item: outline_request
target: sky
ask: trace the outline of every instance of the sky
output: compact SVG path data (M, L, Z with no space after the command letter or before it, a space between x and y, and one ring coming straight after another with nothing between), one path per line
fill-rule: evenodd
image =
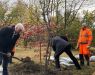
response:
M89 2L85 3L84 4L83 8L81 9L92 11L95 9L95 0L89 0Z
M85 2L83 7L85 8L94 9L91 7L95 7L95 0L88 0L88 2ZM12 4L18 0L0 0L1 1L9 1L10 3L11 4ZM29 3L29 1L34 1L32 0L22 0L25 1L27 3ZM66 1L69 2L69 0ZM36 1L38 0L33 0ZM87 5L86 6L86 4L87 4ZM89 5L88 6L88 4L89 4Z
M89 0L89 2L83 4L83 8L82 6L81 9L79 11L79 16L81 17L85 16L83 14L83 10L89 11L90 12L94 10L95 10L95 0Z
M85 10L91 11L95 10L95 0L88 0L88 2L84 2L84 3L80 10L79 11L81 18L83 15L82 11ZM9 7L13 5L17 0L0 0L1 1L9 1ZM23 0L26 2L24 3L29 3L30 0ZM63 14L64 10L59 9L62 11ZM34 1L38 1L36 0L31 0ZM68 0L67 0L68 3L70 1ZM71 1L73 0L70 0ZM77 1L78 0L76 0L76 1ZM81 1L82 0L80 0L80 1Z
M89 10L89 11L93 11L95 9L95 0L88 0L88 2L86 2L83 4L83 7L81 8L81 10ZM10 6L18 0L0 0L0 1L9 1L9 4ZM26 3L29 3L30 0L22 0L25 1ZM69 0L67 0L67 3ZM33 0L32 1L33 1ZM35 0L34 0L35 1ZM36 0L37 1L37 0ZM80 0L81 1L81 0Z

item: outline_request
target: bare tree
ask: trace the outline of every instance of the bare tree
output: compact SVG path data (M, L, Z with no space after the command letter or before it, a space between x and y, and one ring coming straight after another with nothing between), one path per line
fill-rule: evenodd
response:
M53 11L52 6L52 2L54 1L50 0L40 0L40 4L41 6L43 19L47 28L48 34L48 44L46 52L45 66L45 71L47 75L48 62L49 64L48 59L48 54L51 41L52 36L50 26L51 19L52 13L52 9ZM50 54L49 55L50 57Z

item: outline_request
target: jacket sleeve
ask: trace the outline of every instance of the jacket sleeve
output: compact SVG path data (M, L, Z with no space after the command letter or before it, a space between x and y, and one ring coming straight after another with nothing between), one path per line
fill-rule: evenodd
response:
M16 36L15 34L11 41L10 48L9 46L10 49L8 50L12 50L10 52L12 51L16 43L16 42L20 36L18 33Z
M92 31L90 29L88 32L88 45L90 45L92 41L93 37L92 35Z
M6 52L10 52L9 47L9 46L11 43L11 36L13 32L11 28L9 27L5 27L1 29L0 32L0 46L3 50L3 52L8 53Z
M5 27L1 29L0 32L0 46L3 50L3 52L7 53L12 51L13 47L14 47L16 42L19 37L19 34L14 36L14 38L12 38L14 30L12 28L8 27Z

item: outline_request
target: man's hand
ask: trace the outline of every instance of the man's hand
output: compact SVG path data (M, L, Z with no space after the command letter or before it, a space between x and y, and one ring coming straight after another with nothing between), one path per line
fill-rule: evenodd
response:
M87 46L88 50L90 47L91 46Z
M10 52L6 54L8 55L6 56L11 57L11 53Z

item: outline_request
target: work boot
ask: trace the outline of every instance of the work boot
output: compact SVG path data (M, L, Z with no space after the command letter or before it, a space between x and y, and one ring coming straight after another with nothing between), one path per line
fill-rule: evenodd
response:
M80 59L80 65L83 66L84 66L84 61L81 61Z
M87 66L91 65L90 64L89 59L89 55L85 55L85 58L87 62Z
M84 59L83 54L79 54L80 60L80 65L83 66L84 66Z

